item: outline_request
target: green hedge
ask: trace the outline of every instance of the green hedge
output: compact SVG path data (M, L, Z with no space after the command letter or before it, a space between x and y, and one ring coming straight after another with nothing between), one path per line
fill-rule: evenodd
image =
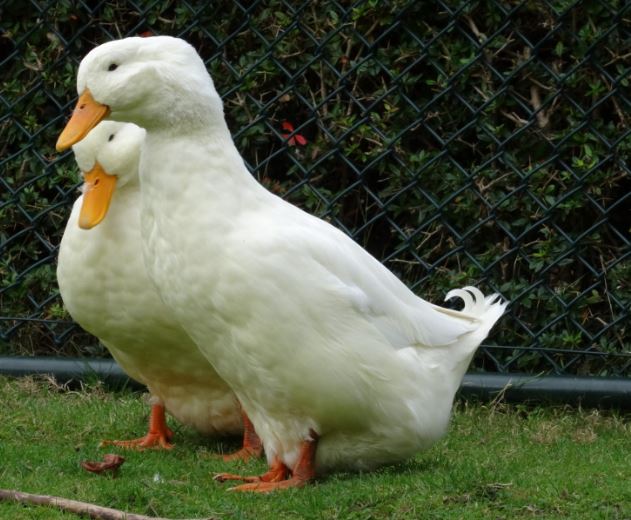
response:
M105 355L97 341L71 327L57 293L53 261L79 178L71 154L57 156L53 145L75 98L74 80L78 62L95 44L126 35L172 34L184 37L198 49L225 101L226 115L236 143L256 177L271 190L343 228L425 298L439 303L450 288L474 283L487 292L496 290L512 301L510 314L501 321L487 344L508 347L481 351L475 362L479 369L628 375L631 371L629 327L631 288L629 125L629 6L622 1L598 2L539 1L509 2L321 1L211 2L104 2L90 12L83 2L24 3L9 0L0 7L2 26L2 142L0 295L2 310L0 353ZM287 123L298 133L288 137ZM21 321L25 317L50 321Z

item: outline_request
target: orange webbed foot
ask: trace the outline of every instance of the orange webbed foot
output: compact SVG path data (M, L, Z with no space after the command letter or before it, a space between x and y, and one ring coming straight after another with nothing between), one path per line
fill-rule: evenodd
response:
M252 459L261 457L263 452L262 448L257 449L245 446L237 451L229 454L221 455L222 460L225 462L241 461L246 462Z
M170 438L171 437L158 434L148 433L148 434L140 438L129 440L104 440L100 442L99 447L114 446L120 447L126 449L134 449L139 450L150 449L160 449L171 450L175 446L169 442Z
M149 448L171 450L175 446L170 443L174 433L167 427L166 421L164 405L156 404L152 406L150 420L149 432L143 437L130 440L105 440L100 442L99 447L112 446L117 446L126 449L144 450Z
M220 474L215 476L215 480L222 482L228 480L239 480L247 483L229 489L229 491L246 492L266 493L285 489L303 487L315 478L315 456L319 437L314 431L310 429L310 439L303 441L297 463L291 471L276 457L267 473L258 477L254 476L243 477L232 474Z
M277 458L275 458L271 465L269 470L265 474L258 476L245 476L228 473L222 473L218 474L213 477L217 482L232 481L239 481L251 483L264 482L278 482L287 479L290 473L289 468Z
M291 477L291 478L276 482L257 482L244 484L227 489L232 492L244 492L267 493L279 490L302 487L308 484L310 479L307 480L295 477Z

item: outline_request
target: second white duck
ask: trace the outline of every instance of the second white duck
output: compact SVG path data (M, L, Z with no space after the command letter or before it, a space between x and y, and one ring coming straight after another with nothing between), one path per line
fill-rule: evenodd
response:
M76 160L84 176L83 194L75 202L60 245L57 275L61 294L65 305L72 316L82 327L100 339L123 369L132 377L146 385L152 395L152 411L149 432L144 437L130 441L105 441L105 444L142 448L153 447L170 448L171 431L166 426L164 408L181 422L207 434L235 434L242 431L241 413L235 395L215 371L161 300L146 272L142 256L140 229L140 193L138 166L145 131L133 124L104 121L91 131L85 139L73 147ZM246 430L245 447L240 456L258 455L260 446L245 416Z

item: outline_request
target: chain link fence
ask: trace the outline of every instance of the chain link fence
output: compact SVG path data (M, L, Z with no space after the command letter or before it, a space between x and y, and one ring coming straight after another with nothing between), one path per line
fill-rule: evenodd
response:
M225 102L226 115L236 143L253 174L269 189L338 226L386 264L418 294L439 303L450 288L474 283L486 292L497 291L513 303L473 362L482 371L627 376L631 375L631 316L630 120L631 7L624 1L354 1L136 1L0 2L2 90L0 94L0 353L7 355L106 355L96 340L77 328L63 308L54 277L57 248L80 179L71 154L56 155L53 145L76 99L74 84L78 62L95 44L130 35L169 34L185 38L199 50Z

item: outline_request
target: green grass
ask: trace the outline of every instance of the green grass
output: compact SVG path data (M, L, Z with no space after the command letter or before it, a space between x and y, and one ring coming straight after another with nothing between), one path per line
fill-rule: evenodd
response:
M218 451L236 449L238 440L232 444L205 438L186 428L173 424L177 446L172 452L124 452L115 448L97 449L98 441L104 438L128 438L144 434L148 409L141 396L131 393L109 393L97 385L71 392L48 381L30 379L12 380L0 377L0 487L35 493L57 495L142 514L174 518L265 519L292 518L350 518L354 519L439 518L493 519L536 518L631 518L631 423L628 417L591 410L496 405L460 404L455 412L451 428L445 439L412 460L371 473L358 474L340 473L320 480L312 487L267 495L227 493L227 485L214 482L211 477L214 472L231 471L256 474L264 471L265 463L227 464L214 457ZM0 519L68 519L75 515L38 507L0 503ZM116 479L88 473L79 466L81 460L100 460L104 452L119 452L127 458Z

